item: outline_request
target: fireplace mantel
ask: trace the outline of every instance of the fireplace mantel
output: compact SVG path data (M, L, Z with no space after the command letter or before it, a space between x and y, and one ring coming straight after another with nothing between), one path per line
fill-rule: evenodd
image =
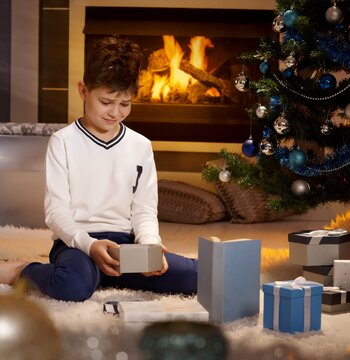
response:
M273 10L275 7L275 0L269 0L264 1L258 0L248 0L244 2L237 0L218 0L214 2L209 0L188 0L185 2L182 0L173 0L167 1L164 7L164 0L151 0L146 3L142 0L119 0L116 5L116 0L70 0L69 39L69 88L68 111L68 116L69 122L73 122L76 117L81 115L82 111L82 104L77 91L77 82L82 78L84 63L84 37L83 30L85 23L85 9L87 6L124 7L138 7L181 8L226 9L259 10Z

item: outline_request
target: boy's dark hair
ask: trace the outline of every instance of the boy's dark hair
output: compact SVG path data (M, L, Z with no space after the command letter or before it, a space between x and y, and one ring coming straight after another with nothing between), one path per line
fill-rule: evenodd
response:
M117 36L109 36L98 41L95 45L88 59L83 79L86 86L90 90L100 86L104 86L110 88L111 92L122 91L130 91L135 94L138 87L138 79L142 54L138 45L130 40Z

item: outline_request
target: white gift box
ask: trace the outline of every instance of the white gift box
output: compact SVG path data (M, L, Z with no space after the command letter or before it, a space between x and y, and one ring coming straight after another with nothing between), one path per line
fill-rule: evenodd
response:
M334 267L333 286L334 286L347 291L350 291L350 260L334 260Z

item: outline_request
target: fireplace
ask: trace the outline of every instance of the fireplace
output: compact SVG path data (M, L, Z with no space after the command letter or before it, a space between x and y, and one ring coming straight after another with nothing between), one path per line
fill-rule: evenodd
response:
M250 131L250 125L245 109L255 100L252 94L239 92L234 86L234 80L243 69L238 57L241 53L256 49L261 38L271 34L271 23L274 12L267 10L204 9L115 7L103 7L87 6L85 15L85 60L97 39L109 34L118 34L136 41L141 47L144 53L140 79L140 90L133 102L132 112L126 121L128 126L140 132L152 140L175 141L193 141L239 143L245 141ZM250 79L254 80L259 76L258 68L244 68Z

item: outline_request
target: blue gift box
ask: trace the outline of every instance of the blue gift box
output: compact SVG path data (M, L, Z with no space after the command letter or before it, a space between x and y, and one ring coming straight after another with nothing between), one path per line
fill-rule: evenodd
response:
M307 281L301 277L293 281L278 282L280 281L263 284L264 302L263 327L269 329L287 333L304 332L321 329L321 315L322 301L323 285L318 283Z

